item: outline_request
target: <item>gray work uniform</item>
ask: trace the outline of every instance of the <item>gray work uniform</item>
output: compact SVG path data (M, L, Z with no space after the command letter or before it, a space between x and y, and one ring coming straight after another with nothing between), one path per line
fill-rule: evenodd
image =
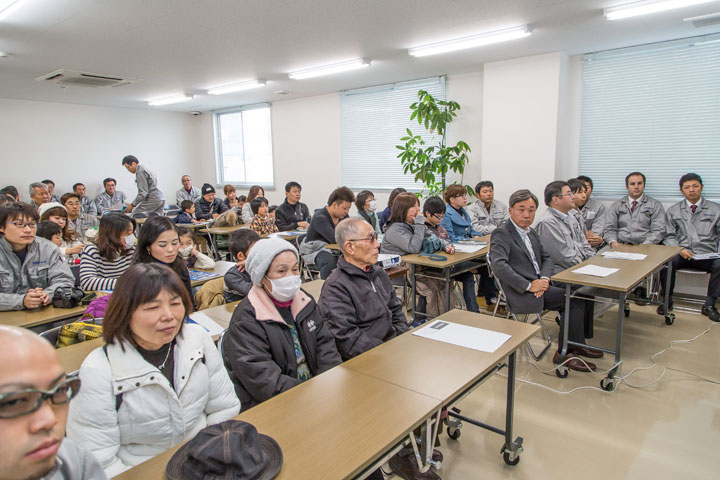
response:
M66 437L63 440L57 455L54 468L44 476L41 480L100 480L107 479L107 476L99 462L91 453L78 447L73 441Z
M628 244L658 244L662 242L665 236L665 213L664 209L659 201L644 194L637 202L635 209L631 213L631 204L627 196L613 203L611 207L607 209L603 218L603 239L609 244L613 242Z
M509 218L508 207L500 202L493 199L489 212L484 203L478 200L466 208L471 220L471 228L481 235L485 235L489 234Z
M201 191L196 187L192 186L190 192L186 191L184 187L176 191L176 205L179 207L183 200L189 200L194 203L201 198Z
M124 192L116 190L112 196L104 191L97 196L95 200L95 203L99 216L106 210L119 210L126 202L126 195Z
M86 195L81 198L81 211L89 215L96 216L98 215L97 207L96 206L92 199L91 199Z
M133 215L140 214L146 214L155 213L162 215L165 202L163 193L159 190L156 175L141 164L138 164L135 175L138 194L131 204L134 206Z
M68 217L68 221L70 225L77 234L80 241L83 242L85 241L86 231L91 228L100 226L97 217L81 212L76 220L72 220Z
M41 288L52 298L57 288L62 287L74 287L75 279L66 261L57 246L51 242L42 238L36 237L32 243L28 245L25 259L22 265L18 256L14 253L10 244L3 235L0 239L0 311L21 310L25 308L23 302L28 290L34 288Z
M584 230L591 230L596 234L602 236L602 220L605 210L605 206L600 202L592 198L589 198L586 203L579 211L585 222Z
M549 253L554 265L552 274L556 274L585 260L595 255L595 251L588 243L584 233L583 227L578 221L576 216L570 213L565 214L553 208L547 208L535 229L540 238L543 249Z

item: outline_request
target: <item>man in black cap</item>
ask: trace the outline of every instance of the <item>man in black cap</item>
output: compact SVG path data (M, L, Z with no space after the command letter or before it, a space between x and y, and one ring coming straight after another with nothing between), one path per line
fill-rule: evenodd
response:
M210 184L206 183L202 186L201 191L202 197L195 202L196 216L197 220L208 220L217 218L221 214L227 211L228 207L219 199L215 199L215 188Z

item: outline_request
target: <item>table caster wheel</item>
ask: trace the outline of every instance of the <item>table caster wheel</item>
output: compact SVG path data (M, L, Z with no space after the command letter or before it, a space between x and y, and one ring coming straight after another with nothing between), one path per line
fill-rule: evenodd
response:
M507 452L503 446L502 453L504 462L508 465L513 466L517 465L519 463L520 459L520 455L516 453L514 454L508 451Z
M555 372L557 377L561 378L565 378L568 377L569 373L569 369L567 367L563 366L557 366Z
M600 384L602 389L606 391L613 391L615 387L615 383L614 379L607 377L606 377L601 380Z
M672 325L674 322L675 318L675 314L671 313L665 316L665 321L666 325Z
M461 435L461 431L460 430L456 428L448 427L447 429L447 433L450 439L457 440L459 439Z

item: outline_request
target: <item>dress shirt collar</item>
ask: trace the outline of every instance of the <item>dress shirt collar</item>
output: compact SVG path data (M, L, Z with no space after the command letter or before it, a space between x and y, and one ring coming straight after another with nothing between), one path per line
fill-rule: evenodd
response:
M702 204L702 197L700 197L700 198L696 204L697 208L701 208ZM689 209L693 204L691 202L686 199L686 204Z
M511 222L521 236L525 235L525 236L529 234L530 230L530 228L526 229L522 229L524 228L518 226L515 222L510 219Z
M632 205L633 200L634 201L637 201L637 204L643 203L642 202L645 196L643 192L643 195L637 199L636 200L631 197L628 195L627 197L628 201L628 205Z

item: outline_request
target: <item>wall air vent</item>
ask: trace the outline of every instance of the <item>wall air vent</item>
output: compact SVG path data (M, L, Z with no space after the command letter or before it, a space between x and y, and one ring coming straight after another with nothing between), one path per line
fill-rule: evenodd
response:
M142 81L139 79L114 76L75 71L64 69L60 69L36 78L37 81L50 81L62 85L66 85L90 87L116 87Z

